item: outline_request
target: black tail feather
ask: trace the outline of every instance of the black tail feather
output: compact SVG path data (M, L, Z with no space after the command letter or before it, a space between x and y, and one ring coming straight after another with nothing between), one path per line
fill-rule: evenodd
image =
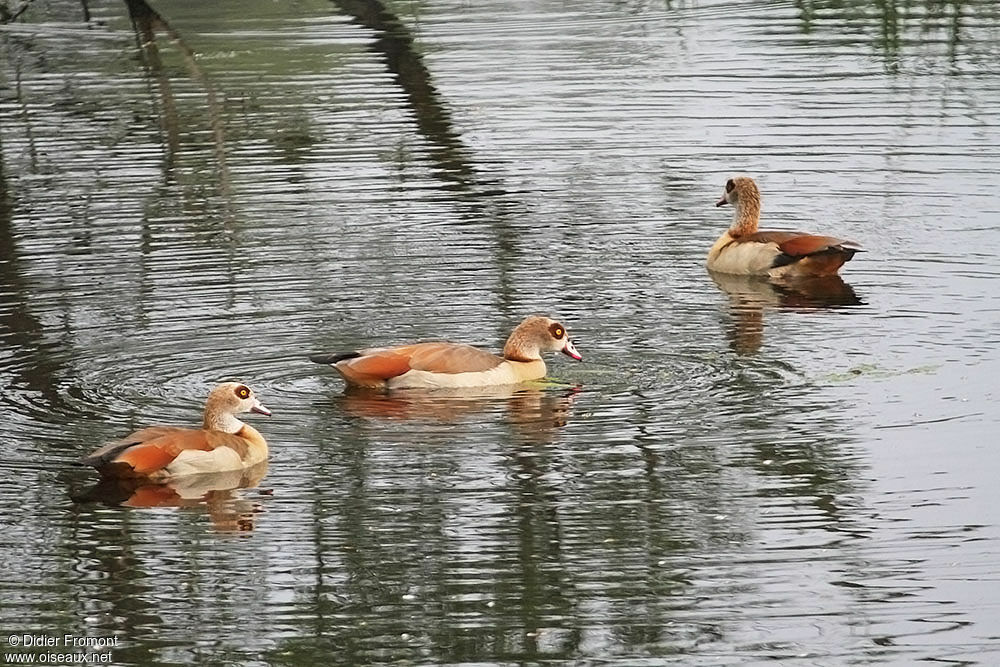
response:
M137 443L133 441L122 441L106 445L91 454L78 460L77 465L99 467L108 463L117 457L121 452Z
M360 352L355 351L348 353L319 353L308 355L311 362L322 364L335 364L340 361L355 358L362 356Z
M779 253L772 262L771 268L777 268L794 263L810 256L819 255L826 253L837 253L846 255L845 262L850 261L857 252L863 252L863 249L849 245L839 245L829 246L815 252L803 255L789 255L785 253Z

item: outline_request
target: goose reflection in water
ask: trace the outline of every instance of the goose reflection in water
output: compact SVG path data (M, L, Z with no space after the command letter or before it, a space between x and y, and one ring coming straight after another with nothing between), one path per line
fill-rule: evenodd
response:
M784 279L728 274L709 271L709 275L719 288L729 296L733 324L728 332L731 348L740 355L757 353L763 342L764 332L764 312L769 309L792 309L813 310L817 309L847 307L864 304L852 287L837 275L808 278Z
M245 532L254 530L257 515L263 511L260 503L243 497L237 492L241 489L256 487L267 473L269 463L265 461L248 469L185 476L159 484L142 478L105 478L82 493L73 497L74 501L80 503L98 502L106 505L139 508L160 508L169 507L197 509L206 512L217 532Z
M349 388L335 399L343 412L352 416L374 419L411 420L435 422L455 422L486 413L505 413L509 421L520 434L535 438L545 436L568 423L573 402L581 390L579 386L567 386L556 389L517 385L505 385L472 389L445 389L430 390L410 389L386 392L359 388Z

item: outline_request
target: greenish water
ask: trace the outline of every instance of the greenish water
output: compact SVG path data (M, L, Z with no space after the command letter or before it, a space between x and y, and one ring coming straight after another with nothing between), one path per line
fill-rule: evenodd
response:
M13 660L10 636L114 638L112 664L617 664L996 664L998 649L997 392L1000 370L996 174L1000 167L1000 10L994 2L735 1L602 3L319 2L87 3L37 2L0 29L0 533L0 662ZM502 392L382 395L347 392L329 369L307 362L308 352L426 339L453 339L497 349L521 317L537 311L565 321L586 361L551 360L551 382ZM274 414L252 422L271 442L270 464L242 478L160 489L92 491L96 477L72 462L105 441L150 423L196 423L208 388L230 378L250 383ZM810 229L857 240L867 249L843 269L843 281L814 292L707 275L702 260L730 216L713 206L734 171L756 175L769 227Z

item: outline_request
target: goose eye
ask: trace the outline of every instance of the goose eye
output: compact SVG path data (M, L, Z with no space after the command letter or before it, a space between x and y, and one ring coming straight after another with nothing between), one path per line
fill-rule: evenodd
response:
M555 323L550 326L550 332L553 337L557 339L561 339L565 333L564 329L559 323Z
M237 387L235 391L236 395L241 399L245 399L249 398L251 392L249 388L245 386L241 385L242 386Z
M729 179L726 184L725 189L727 193L732 191L735 187L735 184L733 179Z

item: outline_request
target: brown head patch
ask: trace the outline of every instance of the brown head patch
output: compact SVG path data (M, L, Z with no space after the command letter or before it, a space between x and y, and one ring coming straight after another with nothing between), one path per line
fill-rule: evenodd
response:
M235 388L235 394L239 399L244 400L250 397L251 391L246 385L240 385Z
M727 182L725 188L726 193L732 192L735 187L735 183L733 179L730 178Z
M552 336L557 340L562 338L565 334L565 330L563 326L557 322L553 322L549 327L549 331Z

